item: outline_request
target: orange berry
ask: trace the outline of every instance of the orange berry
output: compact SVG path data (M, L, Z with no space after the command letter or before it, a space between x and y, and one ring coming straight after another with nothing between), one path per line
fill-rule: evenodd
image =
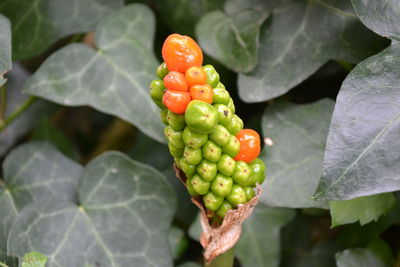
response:
M179 72L174 71L170 71L164 78L164 86L168 89L176 91L188 91L189 88L185 78L185 75Z
M236 136L240 144L240 150L238 154L234 157L234 160L239 161L244 161L247 163L249 163L256 159L259 156L261 148L260 145L260 138L257 132L251 129L242 129Z
M193 100L200 100L205 102L211 104L213 99L213 90L210 85L206 84L202 84L204 85L195 85L191 86L189 91L191 96Z
M181 91L179 91L167 90L164 94L162 101L167 108L174 113L179 114L184 114L187 106L191 100L191 98L189 92Z
M183 73L185 73L187 69L193 66L201 67L203 60L203 54L201 49L198 45L193 39L188 36L177 34L170 34L165 41L162 48L162 56L166 64L169 71L177 71Z
M193 66L186 71L185 76L187 83L189 87L195 85L199 85L206 84L207 82L207 78L206 74L202 68L201 67Z

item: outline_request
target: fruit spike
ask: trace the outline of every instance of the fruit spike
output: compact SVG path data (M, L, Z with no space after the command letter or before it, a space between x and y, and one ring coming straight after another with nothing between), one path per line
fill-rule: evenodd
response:
M203 56L201 49L192 38L173 33L165 41L162 48L162 54L164 61L156 70L157 79L152 81L150 95L153 100L161 109L160 118L166 126L164 131L170 152L174 159L176 164L185 174L187 179L186 186L190 195L202 197L205 207L212 212L214 221L221 221L227 212L252 199L255 195L254 188L265 180L265 166L263 161L258 158L260 151L260 136L252 129L243 129L243 122L235 113L235 107L228 91L220 81L220 76L212 65L202 66Z

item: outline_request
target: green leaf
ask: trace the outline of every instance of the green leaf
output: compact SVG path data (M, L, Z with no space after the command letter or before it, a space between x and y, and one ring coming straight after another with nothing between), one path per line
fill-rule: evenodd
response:
M100 21L95 30L95 42L98 48L94 49L84 44L72 44L58 51L48 58L37 71L28 81L24 88L25 92L68 106L89 105L103 112L117 116L133 124L149 136L161 142L165 142L163 135L162 124L159 118L159 109L151 100L148 87L155 74L157 63L152 46L154 37L155 25L154 16L150 9L141 4L133 4L113 12Z
M175 226L172 226L169 230L168 239L174 261L175 260L181 256L186 250L188 247L188 240L185 235L185 232L181 229Z
M160 16L163 20L169 27L172 31L188 35L194 37L194 28L196 23L200 18L203 15L208 12L213 10L222 8L223 4L226 0L193 0L189 1L183 0L170 0L166 1L156 1L159 6L159 12Z
M293 210L287 209L270 208L260 203L255 208L252 215L244 222L240 239L235 248L235 254L239 259L243 266L250 267L256 267L260 266L269 267L274 267L279 265L281 251L280 248L280 229L291 220L292 220L295 214ZM199 240L201 230L199 215L190 228L189 234L194 240Z
M98 20L114 9L122 6L124 0L72 0L68 1L60 0L3 0L0 5L0 12L10 19L12 23L13 60L17 61L38 55L47 48L59 38L74 33L87 32L93 30Z
M50 114L56 110L56 105L42 100L37 100L29 109L18 117L4 130L0 134L0 155L4 155L8 150L34 126L41 117ZM29 74L19 63L16 63L8 74L8 80L5 86L7 103L5 111L5 117L8 116L28 98L28 96L21 93L21 89Z
M298 105L285 102L278 102L268 106L264 113L262 121L263 136L272 140L273 146L265 146L264 150L261 155L266 165L267 169L266 181L262 184L264 192L261 197L261 201L266 205L284 207L300 208L317 207L327 207L326 203L317 202L311 198L316 188L321 175L323 158L325 149L325 142L334 105L334 101L326 98L314 103L305 105Z
M258 53L260 27L268 16L268 10L260 10L247 9L237 12L239 13L226 14L220 11L213 11L203 16L196 26L196 35L199 39L199 43L202 48L207 54L216 59L232 70L238 72L249 72L256 66Z
M4 181L0 181L0 220L0 251L6 253L7 243L7 239L10 229L20 210L25 206L31 203L38 203L38 205L53 201L53 199L72 200L76 200L76 192L78 181L82 168L80 165L70 160L56 150L49 144L41 142L33 142L18 147L8 154L3 164L3 177Z
M338 201L334 201L329 203L330 207L330 211L332 219L332 227L355 222L359 221L361 225L363 225L372 221L376 221L379 217L388 213L396 204L396 200L392 193L381 194L356 198L350 200Z
M332 59L343 60L351 62L357 62L375 53L386 43L384 39L379 39L360 23L352 8L350 1L346 0L340 0L330 1L326 0L308 1L290 0L292 1L281 1L273 7L271 17L261 30L259 57L259 63L253 71L248 74L240 74L238 79L239 95L246 102L261 102L284 94L307 78L327 62ZM253 1L259 7L261 0ZM234 3L241 5L242 0ZM264 5L272 5L268 3Z
M365 248L356 248L354 249L350 249L340 252L336 254L336 262L338 267L357 267L361 266L370 267L387 267L391 266L387 264L384 261L374 254L374 252L369 249Z
M339 93L333 115L327 142L327 147L324 162L323 174L316 192L317 200L343 200L382 193L395 191L400 189L400 149L400 142L395 141L400 139L400 86L400 47L399 43L395 43L380 53L358 64L345 80Z
M44 117L37 123L35 129L33 133L32 140L46 141L54 145L56 148L67 156L73 159L77 159L79 154L68 138L62 131L53 125L48 117Z
M31 252L26 254L25 254L23 258L22 267L46 267L47 257L37 252Z
M133 262L139 266L172 266L172 260L170 255L167 234L176 204L176 200L171 187L160 172L148 166L130 159L122 153L116 152L107 152L96 158L87 165L80 180L79 190L79 198L77 202L51 201L41 205L30 205L21 212L11 229L8 246L9 253L20 257L30 251L37 251L49 257L48 266L82 266L86 265L99 266L129 266Z
M8 72L11 68L12 63L11 60L11 26L9 20L5 17L0 14L0 86L1 86L6 82L6 78L4 78L4 74Z
M351 0L358 16L359 16L361 21L369 28L380 35L383 36L400 41L400 28L398 27L398 23L400 20L400 8L397 0L374 1L375 0Z

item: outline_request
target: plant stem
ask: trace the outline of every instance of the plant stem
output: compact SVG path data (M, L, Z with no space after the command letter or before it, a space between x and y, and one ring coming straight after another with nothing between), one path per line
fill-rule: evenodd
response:
M10 124L19 116L31 106L37 99L35 96L31 96L23 102L20 106L15 109L11 115L4 120L0 122L0 132L2 131Z
M7 93L6 86L4 85L0 87L1 93L0 110L0 119L3 120L4 118L6 107L6 102Z
M211 263L207 264L205 264L205 267L232 267L234 263L234 247L224 253L216 257Z

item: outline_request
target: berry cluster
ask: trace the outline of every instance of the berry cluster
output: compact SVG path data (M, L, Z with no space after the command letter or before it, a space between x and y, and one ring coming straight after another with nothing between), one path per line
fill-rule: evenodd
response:
M219 79L219 75L212 65L202 66L203 56L201 49L194 40L189 37L176 34L171 34L165 41L162 50L162 55L165 62L158 67L156 73L159 79L152 80L150 87L152 100L161 108L161 120L166 126L164 132L167 139L170 152L174 158L177 165L187 176L186 186L191 196L201 196L205 206L216 220L222 219L229 210L247 202L255 196L254 187L265 180L265 166L262 160L257 158L260 152L260 137L253 129L243 129L243 122L235 113L235 106L229 93Z

